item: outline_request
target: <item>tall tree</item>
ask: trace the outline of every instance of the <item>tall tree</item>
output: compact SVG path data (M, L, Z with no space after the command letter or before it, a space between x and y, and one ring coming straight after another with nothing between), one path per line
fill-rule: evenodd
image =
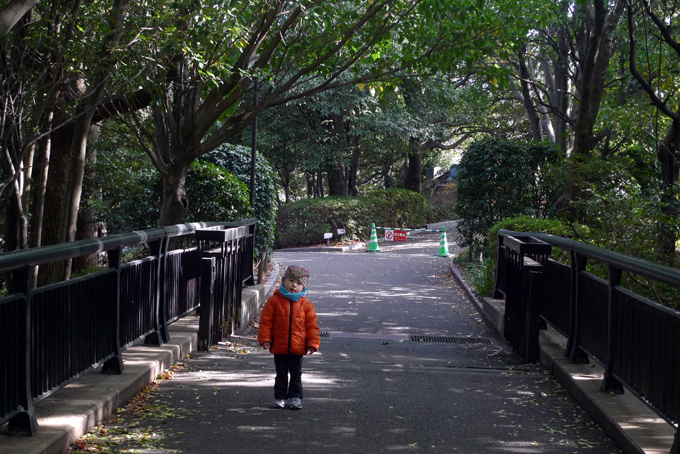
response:
M674 37L673 28L677 15L674 9L664 11L664 4L658 4L653 8L647 0L629 0L626 5L629 42L629 66L630 72L660 114L671 121L662 140L657 140L657 156L661 171L661 195L662 211L672 219L678 219L680 215L680 205L677 200L678 194L677 187L680 171L680 107L672 107L680 105L680 100L674 99L677 92L677 83L672 73L680 58L680 42ZM675 259L676 244L678 233L671 223L659 223L659 239L661 259L672 264ZM642 60L643 70L638 67L637 21L638 22L637 12L641 13L646 44L644 48L646 54ZM670 51L671 55L663 53L656 56L649 56L649 40L654 40L653 47L658 48L665 43L664 49ZM662 36L658 40L646 30L646 18L649 18ZM651 68L651 59L656 60L656 64Z

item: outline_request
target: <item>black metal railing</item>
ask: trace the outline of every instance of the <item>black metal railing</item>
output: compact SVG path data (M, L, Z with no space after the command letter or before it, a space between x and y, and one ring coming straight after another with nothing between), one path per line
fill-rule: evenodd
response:
M224 230L212 229L201 230L196 233L196 239L201 256L201 282L210 281L216 284L211 288L202 287L201 300L212 302L206 308L202 308L199 332L199 342L201 347L211 345L221 338L227 337L234 332L240 321L240 303L242 292L242 283L253 282L253 259L252 250L254 244L250 226L244 226L237 229ZM250 272L245 278L246 270Z
M38 428L32 405L102 364L102 373L121 373L123 369L121 354L125 348L142 339L148 344L159 345L169 340L167 324L201 306L208 306L200 298L200 285L217 287L222 294L231 294L230 307L237 307L235 296L240 298L243 282L253 282L254 235L255 219L231 223L199 223L178 225L13 252L0 255L0 273L12 273L12 280L18 288L15 293L0 299L0 424L8 423L8 431L34 433ZM92 274L33 289L30 284L38 266L101 252L108 254L108 267ZM182 237L192 240L203 229L219 233L230 241L217 258L218 265L229 279L200 283L201 257L205 254L195 245L169 251L169 244ZM124 248L147 244L150 251L149 257L123 264L121 260ZM208 313L215 312L209 307L201 307ZM211 342L222 340L217 336L212 336ZM231 245L233 241L239 242L238 249Z
M575 241L540 233L527 233L499 230L499 242L497 286L494 297L506 297L506 310L512 314L523 313L532 318L538 316L568 338L565 355L575 361L584 361L590 357L603 366L605 370L600 389L607 392L622 392L627 389L639 398L675 428L680 421L680 388L676 382L680 369L680 313L621 286L623 273L680 289L680 271ZM546 257L543 263L545 269L542 278L548 291L545 298L539 296L538 313L528 313L525 302L518 303L507 295L513 285L522 286L516 270L521 259L511 257L507 250L510 243L539 242L568 251L570 255L570 264L562 264ZM588 271L588 261L605 267L607 278L599 277ZM508 330L526 330L517 316L505 322L516 325ZM671 453L680 453L680 436L677 430ZM538 333L531 333L531 342L538 342ZM515 348L517 341L509 339ZM524 251L524 256L531 255Z

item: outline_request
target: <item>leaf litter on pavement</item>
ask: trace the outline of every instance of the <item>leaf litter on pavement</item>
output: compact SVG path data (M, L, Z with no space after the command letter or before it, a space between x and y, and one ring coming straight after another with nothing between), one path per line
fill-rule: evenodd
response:
M67 453L72 454L99 453L106 454L129 453L154 453L160 450L165 453L179 453L184 452L176 446L181 443L180 437L184 432L175 432L164 427L171 418L181 419L195 417L198 411L177 407L171 407L159 400L159 391L165 381L172 379L175 373L195 370L186 361L192 359L193 355L188 355L170 369L158 375L154 381L145 387L124 406L117 409L116 413L91 430L71 445ZM249 348L238 343L224 342L219 346L232 353L232 358L249 352ZM212 387L211 391L216 396L220 391L220 387ZM200 398L196 388L192 388L196 400ZM174 403L183 404L181 400Z

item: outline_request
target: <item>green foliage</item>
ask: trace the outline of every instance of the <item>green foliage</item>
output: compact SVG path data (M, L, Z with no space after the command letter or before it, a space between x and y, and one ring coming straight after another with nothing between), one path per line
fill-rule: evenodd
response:
M452 205L450 206L439 206L428 204L426 208L427 210L426 218L428 224L436 223L453 219L456 217L456 207Z
M102 190L102 201L89 201L96 204L98 218L106 223L108 232L112 234L152 228L158 226L162 181L158 172L146 161L140 160L135 154L122 149L102 151L97 162L97 174L105 177L98 180ZM204 221L234 221L251 217L248 196L248 188L233 175L222 168L203 160L196 160L188 171L186 191L190 202L187 222Z
M547 177L554 174L546 171L552 166L561 162L562 158L558 150L553 145L491 138L476 142L469 147L464 153L459 166L456 184L457 200L456 212L460 218L458 228L465 243L475 250L485 246L487 232L496 223L503 219L524 214L545 217L554 211L560 189L555 178Z
M658 245L658 236L660 225L675 231L680 230L678 219L665 214L659 194L646 174L645 166L629 154L610 157L606 159L596 158L585 159L578 163L571 163L567 170L567 177L581 188L578 201L570 201L570 206L577 208L581 223L588 226L588 230L583 239L597 246L635 257L656 262L661 256Z
M255 246L259 250L265 245L273 247L276 210L276 193L274 172L267 159L262 154L258 153L256 159L254 216L257 220ZM249 189L251 173L251 150L244 146L224 144L205 156L205 159L224 168L231 173L243 183L240 187L244 198L249 201Z
M235 221L249 218L251 214L249 199L249 192L247 186L236 177L223 168L202 160L195 160L189 169L187 177L186 193L190 203L186 222L212 221L223 222Z
M581 225L569 225L564 222L557 219L536 218L528 215L524 215L511 218L507 218L495 224L488 232L488 256L492 258L492 266L495 267L497 257L498 241L498 231L502 229L512 231L520 232L543 233L576 240L581 240L587 228ZM560 255L559 250L553 250L553 257L557 260L568 263L569 255Z
M368 194L374 201L374 214L377 218L374 222L378 225L408 228L415 228L426 223L427 207L424 197L417 193L409 190L392 188L394 189L386 189L374 190Z
M337 228L345 228L347 240L367 240L370 236L371 225L410 228L423 225L426 219L425 199L419 194L402 189L376 190L365 197L332 197L313 199L307 199L285 205L279 209L277 217L275 247L281 248L322 243L324 233L333 233L337 239Z
M557 219L536 218L528 215L524 215L505 219L492 226L488 233L488 251L487 255L488 259L484 261L485 271L485 277L488 282L487 288L488 292L485 296L490 296L495 286L496 271L497 267L498 237L498 231L502 229L506 230L519 232L542 233L558 236L571 239L579 239L585 230L584 226L569 225ZM569 253L557 248L552 248L552 258L563 263L570 263L570 258Z
M102 198L86 201L95 205L97 219L105 222L109 234L123 233L135 230L142 230L157 227L159 218L160 206L161 180L157 172L147 160L140 159L136 154L125 149L117 149L113 146L108 150L99 151L96 167L97 175L100 176L97 183L101 188Z
M460 269L468 282L472 287L477 295L481 297L491 296L494 289L495 281L495 274L491 272L492 259L489 257L484 257L479 260L476 258L470 258L468 254L462 253L455 256L452 260L454 265Z
M580 241L610 250L615 250L621 244L616 236L607 239L606 244L597 244L603 241L603 237L592 237L594 230L589 226L566 223L556 219L539 219L528 216L521 216L505 219L492 227L488 233L489 253L489 260L486 264L487 277L495 286L495 279L497 264L498 234L499 229L519 232L542 233ZM622 281L623 286L649 299L677 310L680 299L680 291L667 285L651 281L643 277L624 273ZM595 260L589 260L586 271L603 279L609 278L605 265ZM552 247L551 258L565 264L570 264L570 252L560 248ZM624 252L618 251L626 255L632 255ZM648 251L643 245L642 250ZM618 235L616 229L613 235ZM635 236L635 232L630 234ZM644 240L638 237L640 241Z

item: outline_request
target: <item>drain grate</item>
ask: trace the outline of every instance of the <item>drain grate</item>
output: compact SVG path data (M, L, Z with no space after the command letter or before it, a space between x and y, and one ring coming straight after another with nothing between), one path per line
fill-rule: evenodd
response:
M461 337L439 336L414 335L409 336L409 340L415 342L443 343L473 344L491 344L490 340L486 338Z
M363 340L407 341L417 342L438 343L475 344L491 344L491 341L487 338L463 337L440 336L424 335L391 334L369 333L333 332L328 332L320 331L320 337L325 338L340 339ZM252 328L247 334L251 336L257 336L258 332L258 328Z

